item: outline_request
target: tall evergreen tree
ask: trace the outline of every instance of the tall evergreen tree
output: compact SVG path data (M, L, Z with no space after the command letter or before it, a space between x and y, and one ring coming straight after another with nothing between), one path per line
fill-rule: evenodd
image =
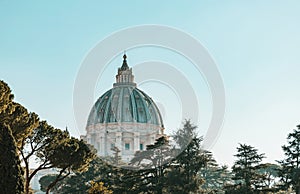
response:
M1 190L0 193L11 194L20 194L24 192L24 181L22 168L21 168L19 156L18 156L14 138L9 127L4 125L0 124L0 176L1 174L0 182L0 186Z
M234 156L238 158L235 162L233 168L232 166L232 171L234 174L233 180L234 180L238 183L235 185L237 188L237 193L241 193L248 194L256 193L258 192L258 188L256 187L260 184L257 181L261 179L261 176L257 171L261 162L264 157L264 154L259 154L257 149L249 145L243 144L239 144L239 147L237 147L237 151L238 153Z
M281 188L286 190L291 186L293 187L292 188L296 194L300 194L300 125L298 125L296 130L295 128L292 133L289 133L287 138L288 144L288 145L281 146L283 150L286 158L278 162L282 167L282 168L279 172L280 178L281 176L281 181L282 183Z
M178 177L177 182L179 184L176 189L178 193L187 193L194 192L194 193L198 191L203 181L199 175L200 169L204 167L206 163L206 158L205 151L201 149L202 138L197 136L196 130L197 126L193 125L190 120L186 120L182 128L176 131L174 135L172 136L175 141L177 145L176 152L177 156L172 164L172 170L170 178L175 176ZM173 190L174 193L172 186L169 189ZM173 179L169 179L170 182ZM177 180L173 180L174 183Z
M193 138L197 138L200 139L197 135L196 131L197 127L198 126L193 125L190 120L185 120L185 122L183 124L183 128L178 129L172 136L172 137L176 143L179 149L180 150L184 150L191 142Z

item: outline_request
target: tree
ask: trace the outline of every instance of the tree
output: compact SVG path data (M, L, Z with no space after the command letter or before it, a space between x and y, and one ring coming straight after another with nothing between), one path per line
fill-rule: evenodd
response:
M196 131L197 127L198 126L193 125L190 120L185 120L185 122L183 124L183 128L178 129L172 136L172 137L181 151L185 149L191 142L193 138L198 138L200 139L197 135Z
M232 184L232 178L231 174L228 170L228 166L223 166L219 167L212 155L212 153L208 151L206 151L206 161L204 167L200 169L200 175L204 181L204 182L201 186L201 192L206 193L224 193L224 187L229 184Z
M61 131L60 129L54 129L52 126L48 125L46 121L42 121L36 129L26 138L25 142L25 146L23 150L20 150L22 158L24 162L25 166L25 189L26 193L29 193L29 188L30 182L36 173L41 170L53 168L59 169L59 173L54 181L48 185L48 192L59 181L60 181L70 174L70 172L74 170L79 171L85 170L92 159L95 155L93 151L82 141L80 141L74 138L70 138L69 133L65 131ZM36 158L38 164L37 168L30 173L30 162L32 158Z
M25 141L26 139L38 125L38 116L34 113L28 112L27 109L20 104L13 102L12 105L13 110L11 114L7 114L3 117L2 118L2 122L3 122L9 125L12 131L12 133L15 139L18 149L20 150L24 148Z
M60 169L58 174L53 182L48 185L46 193L49 193L51 189L55 186L56 183L62 180L68 176L72 172L81 172L86 171L90 162L94 159L95 155L95 151L91 151L90 147L82 141L72 137L64 140L64 141L57 145L51 144L51 147L49 151L49 152L53 151L49 158L50 163L57 168Z
M257 173L260 175L261 179L259 182L261 190L267 192L275 192L279 190L276 188L277 182L277 180L279 177L278 171L281 169L279 165L275 164L267 163L262 163L264 164L260 164L257 169Z
M253 147L249 145L243 144L239 144L239 148L238 146L237 149L238 153L234 156L238 158L237 159L234 164L232 168L232 172L234 173L233 180L239 182L235 185L237 192L248 194L253 193L258 191L258 188L257 188L259 184L258 180L260 180L261 176L257 171L261 162L264 157L264 154L258 154L258 150Z
M37 125L38 121L38 116L34 113L29 113L26 108L21 105L17 103L13 102L13 95L8 85L4 81L0 81L0 118L1 130L7 130L3 131L3 135L4 139L1 140L1 144L9 144L12 152L15 150L13 147L17 147L16 153L18 157L16 157L14 162L12 161L4 165L7 167L8 164L13 164L13 166L9 168L14 169L18 167L14 165L19 164L19 157L18 155L23 148L25 139L29 136L32 131ZM19 179L21 180L23 177L19 173ZM12 135L12 141L10 135ZM2 156L6 156L3 153ZM10 141L10 143L7 142ZM29 193L29 188L28 191ZM17 192L19 191L14 191Z
M172 153L170 148L169 141L166 136L161 136L160 138L156 139L155 143L147 146L146 151L138 151L133 158L130 163L137 170L132 177L140 177L139 181L134 184L136 189L142 191L147 191L151 193L159 193L157 194L163 193L164 185L165 187L166 174L168 167L172 158ZM136 180L135 178L131 180Z
M29 113L25 107L13 101L13 96L10 89L6 83L0 80L0 124L4 126L1 130L7 130L8 135L3 132L3 139L0 139L1 144L9 145L13 153L13 145L14 143L18 150L16 153L20 155L25 166L25 193L28 194L30 191L30 182L35 174L39 171L44 169L55 168L60 170L56 178L48 187L48 192L57 182L62 180L72 172L77 171L82 171L86 170L89 163L95 155L94 150L90 149L83 141L70 137L68 132L64 132L49 125L45 121L39 122L38 117L35 113ZM29 171L30 167L30 161L33 159L37 159L38 163L38 167L31 172ZM6 165L11 164L12 171L18 167L14 163L19 164L19 158L15 158L15 161L8 162ZM13 141L10 140L9 135L10 133L13 137Z
M9 126L4 125L0 124L0 173L2 178L0 179L0 183L1 193L10 194L20 194L24 192L24 183L23 172L20 164L20 160L18 154L17 155L17 150L13 136L9 127Z
M180 129L172 136L178 146L175 150L177 157L173 160L172 165L172 170L170 178L168 181L174 182L175 180L172 181L172 177L176 176L180 179L176 180L181 184L175 190L171 185L170 189L173 191L171 192L184 193L197 192L204 180L198 175L200 171L206 164L206 155L205 151L201 149L202 138L197 136L196 130L198 126L194 126L190 121L191 120L186 120L184 124L182 129Z
M34 129L32 133L25 139L24 144L24 148L20 150L21 156L25 166L25 192L29 194L29 190L30 182L33 177L38 171L48 169L55 167L50 160L51 155L53 152L53 145L59 145L64 139L68 138L68 134L58 129L54 129L52 126L48 125L46 121L42 121L36 129ZM30 173L30 161L36 158L37 164L38 164L37 168Z
M285 155L285 159L278 161L282 168L279 172L282 184L280 188L286 190L291 186L293 190L296 194L300 194L300 125L298 125L296 130L295 128L292 133L289 133L287 139L288 145L281 146Z
M23 149L24 143L25 140L32 131L32 130L38 126L38 116L34 113L29 113L26 108L20 104L12 101L14 97L11 93L11 91L9 87L5 82L1 81L0 82L0 117L0 123L5 124L10 127L11 130L16 143L19 150Z
M112 185L113 179L117 178L113 175L115 171L114 167L108 164L102 159L98 157L97 157L91 161L87 171L81 172L76 171L69 176L67 177L63 180L59 182L50 190L56 193L65 193L67 194L72 193L83 194L87 193L89 188L90 188L90 183L91 181L98 182L104 182L105 186ZM40 179L41 189L42 191L46 192L48 185L49 185L55 180L57 175L46 175Z

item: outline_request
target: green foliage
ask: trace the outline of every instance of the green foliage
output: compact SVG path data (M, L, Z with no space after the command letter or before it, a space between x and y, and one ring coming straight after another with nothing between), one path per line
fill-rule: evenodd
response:
M10 129L9 126L7 126L0 124L0 173L1 177L0 182L1 193L10 194L20 194L24 192L24 185L23 172L21 168L19 157L17 153L17 149L15 143L15 142Z
M97 182L91 181L91 186L88 191L89 194L111 194L113 193L111 189L110 191L106 186L105 187L103 182Z
M224 187L230 184L232 184L232 176L230 172L228 171L227 166L221 166L220 168L213 157L211 152L206 151L206 164L200 171L200 175L204 181L204 182L201 186L201 192L206 193L224 193Z
M7 84L4 81L0 80L0 115L4 113L3 112L10 114L11 113L6 110L12 110L12 108L10 108L12 105L12 101L14 97L12 93L11 95L11 90Z
M134 157L131 161L131 165L136 168L137 171L128 172L127 177L130 177L131 183L132 188L135 188L135 192L142 191L146 190L151 193L162 193L165 185L166 179L166 175L172 156L171 148L169 144L169 140L164 135L156 140L154 144L150 145L147 145L146 151L140 151L136 153ZM140 179L137 178L140 177Z
M190 120L185 120L184 125L183 123L183 128L178 129L172 136L172 137L177 144L179 146L180 150L184 150L191 142L193 138L198 138L196 132L197 126L194 126L191 122Z
M70 138L66 138L60 142L56 142L59 144L53 144L52 142L48 148L48 152L51 152L51 155L49 157L49 162L57 168L66 169L68 168L73 171L77 171L79 172L87 170L87 168L90 162L95 156L94 152L91 151L90 147L82 141L72 137Z
M57 175L53 174L49 174L49 175L44 176L39 179L40 187L41 191L46 192L49 184L53 182L54 181L55 181ZM51 191L55 192L58 190L55 190L56 188Z
M173 148L169 145L169 141L167 137L163 136L157 139L154 144L148 145L146 150L136 152L134 157L131 161L130 165L124 165L120 168L107 163L100 158L98 158L92 161L88 171L81 173L76 173L62 181L56 186L57 193L85 193L89 188L90 181L99 182L103 182L105 187L107 187L115 193L184 193L197 193L203 180L199 175L200 169L204 167L208 161L209 156L206 156L208 152L203 151L200 146L202 139L195 136L194 130L196 129L192 126L193 138L188 138L191 140L187 146L183 149L179 148ZM174 158L175 154L179 154L178 157ZM114 158L119 158L116 154ZM188 131L190 128L182 131Z
M0 80L0 123L3 128L2 130L9 129L13 140L10 145L13 152L16 152L16 155L20 153L24 146L25 140L32 132L32 130L36 127L38 122L38 116L34 113L29 113L26 108L21 105L17 103L13 102L13 95L8 85L4 82ZM16 157L15 165L20 163L19 158L20 157ZM26 191L28 194L29 190L29 186L28 184ZM19 179L21 180L23 177L19 173ZM17 150L11 147L13 146L17 147ZM18 167L14 166L10 168L14 169ZM7 141L11 140L8 137ZM13 164L12 162L6 165ZM6 156L3 153L2 156ZM3 143L5 142L0 142Z
M34 113L29 113L25 107L24 108L21 104L11 101L13 100L13 96L10 89L6 83L2 81L0 81L0 93L1 91L0 98L0 123L5 124L9 126L12 132L14 138L16 142L19 149L22 149L24 145L24 141L34 128L36 128L38 124L38 116Z
M48 185L47 192L54 187L56 183L62 180L68 176L72 172L77 171L81 172L82 171L87 170L89 163L95 156L95 151L93 150L81 140L75 139L77 138L70 137L68 132L62 131L58 129L54 129L52 126L48 125L46 121L42 121L39 125L27 138L25 142L27 147L21 151L22 157L26 167L26 189L29 189L29 184L33 176L39 171L44 169L55 168L60 170L54 181ZM36 156L39 163L39 165L31 174L29 171L29 167L30 159L34 156Z
M2 179L11 182L12 185L16 183L16 189L21 191L23 186L22 180L23 176L19 173L20 163L18 154L20 154L25 166L25 193L30 193L30 182L35 174L42 169L56 168L60 170L56 178L48 187L48 191L58 182L62 180L72 172L81 172L86 170L90 161L95 157L95 152L82 141L70 137L68 133L54 128L46 123L45 121L39 122L38 117L35 113L29 113L26 108L20 104L13 101L13 96L9 87L5 82L0 81L0 111L1 137L0 142L2 151L1 158L1 175L11 175L11 179ZM36 157L38 163L38 167L30 173L30 161ZM8 190L13 188L9 185L7 185ZM19 191L10 190L10 192L15 193ZM6 152L8 157L5 156Z
M151 167L151 166L155 167L160 166L165 162L167 162L166 157L163 156L167 156L169 148L169 142L168 140L164 135L156 140L154 144L148 145L145 151L138 151L135 153L135 157L132 159L130 163L134 166L137 166L143 163L144 159L145 160L149 161L148 163L144 163L145 164L144 167Z
M13 135L20 150L23 148L25 139L30 135L34 128L38 127L38 116L34 113L29 113L26 108L19 104L13 102L13 107L14 109L11 114L7 115L6 117L2 118L4 121L4 123L8 123L12 130Z
M71 139L66 139L62 142L59 144L55 145L51 144L52 149L52 153L50 157L49 158L50 163L55 167L60 169L59 173L54 181L48 185L47 192L47 193L55 186L57 182L61 181L67 177L72 172L81 172L86 171L90 162L95 156L94 152L92 152L88 146L81 140L79 140L75 138L69 138Z
M300 194L300 125L298 125L296 130L295 128L292 133L289 133L287 138L288 144L288 145L281 146L283 150L286 158L278 162L282 167L283 168L279 171L279 175L281 178L281 183L280 188L283 189L287 190L291 185L293 189L297 194Z
M258 154L258 150L253 147L249 145L244 144L240 144L237 148L238 153L235 155L237 158L232 169L233 174L234 172L233 180L235 180L236 184L232 186L227 187L227 193L236 193L232 191L234 190L237 192L248 194L252 193L257 192L259 191L262 178L261 173L260 175L257 171L261 162L264 157L264 154Z
M71 171L80 171L85 170L92 157L94 157L94 153L90 149L85 143L74 138L70 138L68 132L64 132L58 129L54 129L52 126L48 125L46 121L40 122L38 127L34 129L30 135L26 138L24 142L25 144L24 149L20 150L22 158L24 162L25 166L25 178L26 182L25 187L27 193L29 192L29 188L30 182L35 174L39 171L44 169L55 168L60 169L59 173L53 183L49 184L49 189L53 187L56 183L64 178L69 175ZM31 172L29 171L31 158L35 158L38 163L38 167Z
M264 163L257 166L257 168L256 172L259 174L261 178L259 184L261 184L257 187L261 188L262 191L275 192L279 189L276 188L277 180L279 177L279 173L278 173L281 168L279 165L275 164L268 163Z
M203 184L203 179L198 175L201 169L206 165L207 161L206 155L205 151L201 149L202 138L197 136L196 131L197 127L191 124L190 120L186 120L182 128L175 132L173 138L179 147L179 148L175 150L176 155L179 154L176 158L172 163L172 172L170 173L168 181L172 186L168 187L169 192L184 193L196 192L200 189L200 185ZM181 183L174 188L173 186L176 182ZM172 181L173 177L177 177L177 179Z
M98 157L91 161L87 171L81 172L75 172L71 175L56 184L52 191L56 193L65 193L67 194L72 193L83 194L87 193L87 192L90 187L90 181L100 182L104 182L108 184L109 185L113 185L113 181L117 180L117 176L115 176L117 172L115 167L111 166L105 162L100 158ZM39 180L43 180L44 181L40 181L41 187L41 188L45 188L45 192L49 184L55 180L56 175L46 175Z

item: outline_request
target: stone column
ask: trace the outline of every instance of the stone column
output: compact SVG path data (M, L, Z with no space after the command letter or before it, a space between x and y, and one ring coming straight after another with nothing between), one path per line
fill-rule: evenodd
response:
M140 142L140 133L138 132L134 132L134 142L133 151L135 152L139 150Z

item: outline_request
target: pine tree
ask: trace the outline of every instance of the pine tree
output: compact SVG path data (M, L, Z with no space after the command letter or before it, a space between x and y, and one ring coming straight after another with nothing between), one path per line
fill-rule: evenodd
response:
M54 187L57 182L62 180L68 176L71 172L76 171L81 171L87 169L89 163L95 155L93 150L81 140L75 139L77 138L70 137L68 132L53 128L52 126L48 125L46 121L43 121L39 123L39 125L26 139L26 149L20 150L23 161L25 165L25 190L26 194L29 193L30 182L35 174L41 170L53 168L57 168L59 171L56 178L53 182L48 185L48 192ZM30 172L30 163L33 157L35 158L37 167L34 170Z
M0 123L5 124L10 127L13 136L17 145L18 150L19 150L23 149L25 140L32 131L32 130L38 126L38 116L34 113L28 112L27 109L20 104L13 101L14 96L11 93L11 91L9 87L5 82L1 81L0 82Z
M19 156L18 156L14 138L11 131L9 127L1 124L0 127L0 176L1 174L0 183L1 193L10 194L20 194L24 192L24 181L22 168L21 168Z
M260 179L260 175L257 171L261 162L264 157L264 154L258 154L258 150L253 147L249 145L243 144L239 144L239 148L238 146L237 149L238 153L234 156L238 158L235 162L233 168L232 166L232 171L234 174L233 180L234 180L238 183L235 185L237 188L238 192L246 194L251 194L249 193L257 192L257 185L260 184L256 181Z
M281 178L282 185L281 188L284 189L288 189L291 185L296 194L300 194L300 125L298 125L296 130L295 128L292 133L289 133L287 138L288 144L288 145L281 146L283 150L285 155L285 159L280 161L279 160L279 164L283 167L282 168L279 173Z
M196 130L198 126L194 126L190 121L191 120L186 120L182 129L178 129L173 136L178 148L175 150L178 155L172 163L172 172L171 172L168 180L171 186L169 187L170 191L178 193L184 193L197 192L204 180L199 176L200 169L204 167L206 163L206 156L205 151L201 149L202 138L197 136ZM177 182L177 189L173 188L174 184L171 184ZM178 177L177 180L172 180L172 177Z

